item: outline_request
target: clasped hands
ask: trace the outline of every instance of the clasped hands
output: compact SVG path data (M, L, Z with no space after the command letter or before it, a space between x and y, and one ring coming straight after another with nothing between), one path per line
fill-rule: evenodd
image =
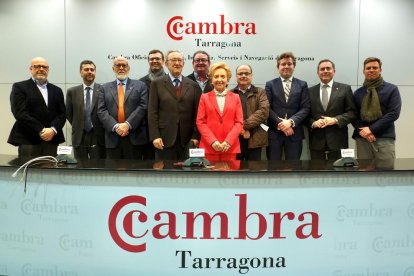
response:
M230 144L229 143L225 141L221 143L217 141L216 141L214 142L213 142L212 146L215 151L222 152L227 152L229 150L230 146Z
M359 135L363 138L367 140L368 142L372 142L376 141L376 137L375 136L371 131L369 127L361 127L363 128L359 128Z
M278 118L281 120L278 124L277 127L278 130L282 131L285 135L286 136L290 136L294 134L294 131L292 127L292 121L289 119Z
M115 129L115 131L119 136L123 137L128 135L129 133L129 125L125 122L123 123L119 123Z
M337 120L335 118L326 116L321 116L321 118L312 123L312 128L325 128L325 127L337 124Z
M39 135L42 140L47 142L52 140L55 134L54 130L51 128L43 128L41 132L40 131Z

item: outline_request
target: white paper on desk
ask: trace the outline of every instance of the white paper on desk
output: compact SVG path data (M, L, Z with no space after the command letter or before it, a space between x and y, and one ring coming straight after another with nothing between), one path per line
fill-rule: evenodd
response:
M355 154L354 149L341 149L341 157L350 157L355 158Z
M72 146L58 146L57 151L58 156L60 154L70 154L68 155L72 154Z
M260 125L264 131L265 130L267 132L269 128L268 126L262 123Z

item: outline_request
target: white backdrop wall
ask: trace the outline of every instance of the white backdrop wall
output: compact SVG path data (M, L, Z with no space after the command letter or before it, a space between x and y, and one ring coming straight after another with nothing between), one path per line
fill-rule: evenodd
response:
M6 143L14 119L10 110L9 95L13 83L30 77L28 68L32 57L42 56L48 59L50 67L49 81L61 87L64 92L70 87L80 83L79 64L82 59L92 59L97 65L97 82L101 83L114 80L114 76L111 67L111 58L121 54L130 58L131 78L139 78L146 74L148 69L146 55L154 47L165 52L171 49L181 49L186 57L184 75L191 73L191 57L195 50L206 50L214 61L224 60L234 69L243 62L253 66L254 83L264 87L265 82L277 76L275 57L285 51L293 51L298 58L295 76L308 82L309 87L317 83L316 67L319 60L329 58L335 62L337 70L335 79L352 85L354 90L363 83L362 62L368 55L382 58L384 79L399 86L403 101L401 117L397 122L397 157L402 158L414 157L414 148L410 146L410 133L414 111L409 105L414 99L414 85L412 64L414 64L414 1L408 0L262 0L258 1L236 0L217 0L211 1L191 0L88 0L0 0L0 34L1 55L0 74L0 107L3 125L0 135L0 154L17 154L16 148ZM182 40L173 40L167 33L167 22L175 16L181 16L183 25L189 22L201 22L216 23L220 29L221 20L228 23L242 22L255 28L246 31L253 34L245 34L243 27L240 34L183 34ZM65 126L67 145L71 144L69 123ZM214 45L202 46L203 42L227 44L227 48ZM234 86L235 80L233 76L230 87Z

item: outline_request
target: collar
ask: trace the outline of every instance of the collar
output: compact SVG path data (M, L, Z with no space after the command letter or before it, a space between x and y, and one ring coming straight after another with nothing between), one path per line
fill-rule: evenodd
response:
M223 92L220 92L214 89L215 95L219 97L225 97L228 91L226 88Z
M32 79L35 83L37 85L43 88L45 88L47 86L48 82L46 79L46 82L44 84L40 84L40 82L32 77Z
M125 78L127 79L120 81L122 80L116 79L117 85L118 87L121 82L123 85L126 85L129 78Z
M281 77L280 77L283 83L284 82L287 80L290 80L291 84L293 81L293 76L292 76L289 78L285 79Z
M86 88L86 87L90 87L92 91L93 89L95 84L94 81L91 85L87 85L83 83L83 90L87 89Z
M246 90L239 89L241 88L238 86L237 85L235 89L243 93L249 92L251 90L252 86L251 83L247 88Z
M195 70L194 72L194 76L196 80L201 81L199 77L199 75ZM206 81L210 80L209 79L208 72L206 75Z
M333 81L334 83L333 78L331 81L326 84L327 85L328 85L329 88L332 88L333 86ZM320 86L322 88L324 84L325 86L325 83L322 83L321 81Z
M172 83L174 83L174 79L179 79L180 81L181 84L183 78L182 74L178 77L176 77L172 76L169 72L168 75Z

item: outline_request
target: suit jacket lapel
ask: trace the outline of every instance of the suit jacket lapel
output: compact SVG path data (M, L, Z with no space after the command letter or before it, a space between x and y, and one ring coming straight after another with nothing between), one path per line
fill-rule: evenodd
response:
M321 95L320 92L320 88L321 90L320 84L318 84L316 89L312 90L312 95L311 95L316 101L317 105L319 105L320 110L322 110L323 112L324 109L322 105Z
M130 79L128 79L126 86L126 88L124 98L124 103L125 103L130 94L134 87L134 85L132 84Z
M217 115L218 113L220 117L221 115L220 110L218 104L216 96L214 90L213 92L209 92L210 102L213 103L215 109L217 113Z
M53 106L54 97L54 93L52 93L52 90L48 82L47 87L47 94L48 100L47 109L49 106Z
M113 98L117 105L118 105L118 93L117 84L116 80L114 81L110 84L110 92Z
M170 82L170 78L168 74L166 74L164 80L164 86L166 91L167 89L168 93L170 93L175 99L176 97L176 93L175 88L171 81Z
M280 76L276 81L276 85L279 86L279 91L280 91L279 95L277 95L282 101L286 103L286 98L284 92L284 87L283 82Z
M184 97L187 92L189 88L189 84L187 80L183 77L182 84L181 82L181 87L182 91L181 98Z
M91 110L93 110L97 102L99 97L99 93L101 93L101 91L96 84L94 84L93 91L92 101Z
M329 99L327 109L328 110L331 104L332 101L333 103L338 95L339 91L339 85L337 83L333 82L333 83Z

